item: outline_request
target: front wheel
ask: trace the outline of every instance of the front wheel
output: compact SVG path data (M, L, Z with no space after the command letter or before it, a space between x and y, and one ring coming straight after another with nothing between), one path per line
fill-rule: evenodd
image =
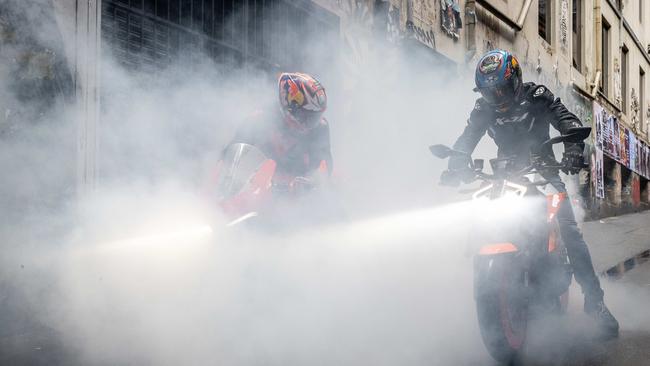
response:
M515 263L513 255L489 258L477 258L476 269L477 279L481 279L476 288L476 301L478 320L482 338L485 345L492 357L501 362L511 362L523 347L526 336L528 315L528 304L525 274Z

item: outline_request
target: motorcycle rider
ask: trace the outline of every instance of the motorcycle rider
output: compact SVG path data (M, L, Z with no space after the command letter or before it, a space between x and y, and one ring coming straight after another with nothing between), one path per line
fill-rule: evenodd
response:
M323 114L327 107L327 97L324 87L312 76L302 73L282 73L278 80L278 88L280 108L277 112L259 114L247 121L240 127L231 143L246 143L260 148L263 152L277 163L277 169L276 180L283 180L290 190L295 191L306 189L315 184L313 176L318 169L329 175L332 170L332 156L330 148L330 140L329 125Z
M555 98L547 87L530 82L523 84L521 67L513 54L503 50L492 50L480 58L475 73L475 90L482 95L476 102L464 131L454 144L454 149L471 154L482 137L487 133L496 142L499 157L515 157L515 163L525 166L531 161L531 148L538 145L549 138L549 124L564 135L569 128L582 126L580 120L565 107L559 98ZM603 301L604 293L596 276L588 248L578 227L569 200L566 200L557 215L562 238L565 243L576 280L581 286L585 296L584 311L596 320L600 328L606 336L616 337L620 326ZM564 143L565 149L562 162L565 167L561 170L568 174L577 174L584 163L583 152L585 143ZM448 170L444 171L441 177L441 184L454 186L460 183L467 171L467 159L460 157L452 157L449 162ZM559 172L555 170L543 175L560 192L566 192L565 186L559 176ZM535 157L548 161L556 161L550 146Z

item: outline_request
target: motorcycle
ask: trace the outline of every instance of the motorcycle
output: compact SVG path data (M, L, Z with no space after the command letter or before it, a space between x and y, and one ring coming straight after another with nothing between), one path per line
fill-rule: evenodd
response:
M475 223L469 242L473 246L474 296L479 326L483 342L491 356L498 361L507 363L515 359L525 347L529 320L545 314L561 314L565 312L568 302L568 290L572 280L572 273L566 249L560 237L556 215L567 197L565 192L546 193L541 190L551 184L546 179L530 180L529 176L539 175L544 176L543 172L564 167L557 162L536 158L543 149L560 142L581 142L588 137L591 131L591 127L576 127L569 130L566 134L549 139L532 151L532 163L524 168L517 166L512 158L499 158L490 160L492 174L483 173L484 160L472 160L470 155L443 145L430 146L431 153L438 158L445 159L452 156L461 157L469 162L465 182L482 181L482 186L473 192L472 198L476 200L513 198L518 199L531 198L533 210L496 226L493 221Z
M208 188L213 198L226 216L230 220L227 226L234 226L258 216L260 208L266 204L270 198L273 178L277 165L275 161L269 158L260 150L254 146L242 143L228 145L223 152L222 157L217 164Z
M252 145L244 143L235 143L226 147L211 179L208 189L216 202L229 221L227 226L232 226L255 223L258 228L263 225L267 227L278 226L277 209L281 206L285 209L288 205L280 205L305 195L315 189L320 177L327 175L327 164L323 161L312 178L291 176L278 172L277 163L258 148ZM283 210L283 214L287 215L289 210Z

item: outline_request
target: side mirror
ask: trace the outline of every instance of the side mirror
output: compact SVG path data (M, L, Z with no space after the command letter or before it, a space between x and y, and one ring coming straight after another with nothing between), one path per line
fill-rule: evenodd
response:
M484 167L484 159L475 159L473 163L474 167L474 170L479 172L483 171Z
M545 145L553 145L558 143L567 141L567 135L561 135L551 138L543 143L543 147Z
M447 158L452 155L452 149L444 145L438 144L436 145L431 145L429 148L430 152L435 156L441 159L443 159Z
M443 159L447 158L451 156L461 156L466 157L470 160L470 154L466 153L462 151L456 150L441 144L432 145L428 148L432 154L437 157Z
M573 127L569 129L566 134L564 141L566 142L577 143L581 142L588 138L591 132L591 127Z

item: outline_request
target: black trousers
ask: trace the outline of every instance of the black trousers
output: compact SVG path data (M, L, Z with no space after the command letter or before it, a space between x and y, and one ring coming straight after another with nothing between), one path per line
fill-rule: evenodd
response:
M560 230L560 234L565 245L573 270L575 279L580 285L585 296L597 300L602 300L604 293L600 285L600 282L595 273L589 249L577 224L570 200L566 199L562 204L557 214L557 218ZM566 187L559 177L549 179L554 188L560 192L566 192Z

